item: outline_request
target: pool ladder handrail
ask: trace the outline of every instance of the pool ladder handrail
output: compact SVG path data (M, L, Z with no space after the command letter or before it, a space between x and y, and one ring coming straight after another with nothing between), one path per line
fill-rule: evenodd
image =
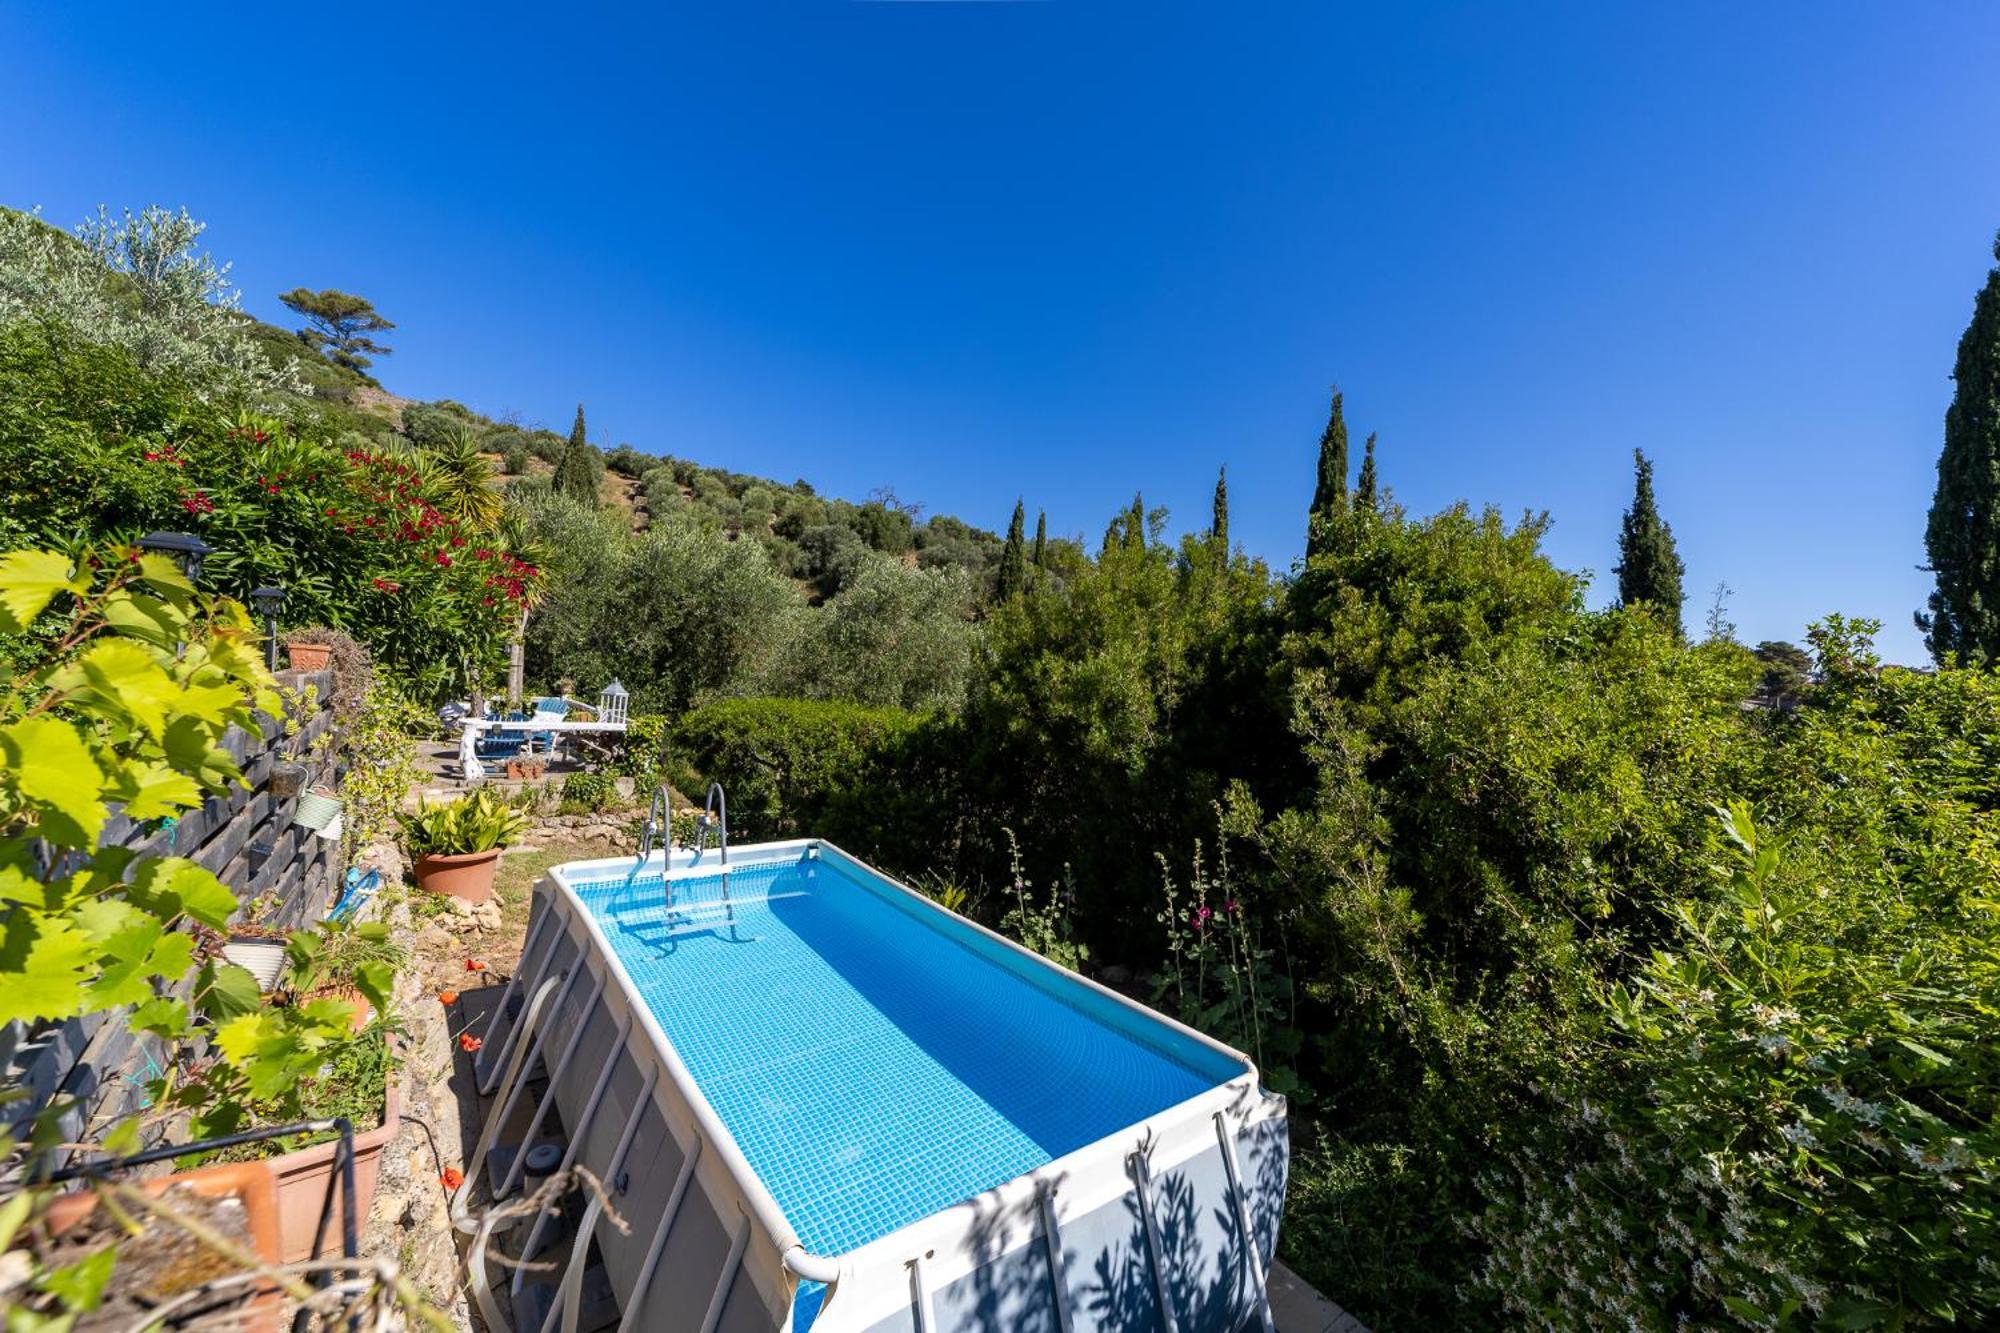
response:
M728 925L730 940L737 943L753 943L757 937L740 938L729 886L729 843L726 792L718 780L710 784L701 816L697 820L690 868L699 865L707 850L709 831L714 828L718 840L722 905ZM668 879L665 885L665 906L670 919L674 911L672 880Z
M670 867L673 848L670 785L661 783L652 797L641 832L638 851L625 883L628 889L645 866L655 846L655 839L659 839L666 852L666 863L663 867L663 878Z
M706 798L703 812L697 821L694 845L694 864L698 864L706 851L708 831L713 827L718 831L719 860L726 873L728 862L728 827L726 793L720 782L711 782Z

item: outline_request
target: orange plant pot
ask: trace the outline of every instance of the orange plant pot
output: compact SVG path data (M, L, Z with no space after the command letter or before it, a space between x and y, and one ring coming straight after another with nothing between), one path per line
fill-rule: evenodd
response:
M338 1138L269 1159L257 1165L267 1168L276 1185L276 1206L281 1260L286 1263L297 1263L309 1259L329 1187L336 1188L334 1164L339 1144ZM393 1075L389 1084L381 1126L354 1137L355 1195L354 1203L357 1231L365 1228L379 1178L381 1155L400 1127L400 1094ZM341 1199L335 1197L322 1256L339 1255L341 1240Z
M417 860L414 869L419 888L477 904L487 901L492 893L500 852L498 848L480 852L455 855L426 855Z
M309 674L324 670L330 662L332 651L331 644L289 644L287 652L292 669Z
M259 1259L272 1266L286 1261L280 1236L280 1207L273 1173L268 1163L259 1161L204 1166L137 1183L142 1191L157 1198L173 1188L184 1185L207 1197L237 1197L244 1206L251 1248ZM236 1326L248 1333L271 1333L279 1327L281 1292L268 1284L245 1307L235 1312ZM58 1235L88 1218L99 1205L100 1195L90 1189L62 1195L51 1203L46 1219L52 1233Z

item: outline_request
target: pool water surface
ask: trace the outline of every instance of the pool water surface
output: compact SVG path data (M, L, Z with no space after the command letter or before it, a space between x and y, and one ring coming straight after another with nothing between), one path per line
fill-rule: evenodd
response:
M730 868L733 929L721 909L718 874L673 875L676 911L670 916L660 876L573 883L679 1057L809 1250L835 1256L1023 1174L1243 1074L1244 1064L1015 953L840 856L805 854Z

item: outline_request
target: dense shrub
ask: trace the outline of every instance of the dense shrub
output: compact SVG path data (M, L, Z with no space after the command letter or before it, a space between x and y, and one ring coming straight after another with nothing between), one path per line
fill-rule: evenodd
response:
M630 540L595 541L577 509L545 503L537 531L558 546L562 580L530 621L527 642L529 672L542 680L567 675L596 688L616 676L630 686L635 708L676 713L709 696L747 689L783 651L803 601L795 587L777 572L756 543L731 541L691 523L666 522ZM553 535L558 520L578 535L572 540Z
M959 571L915 570L891 560L873 559L839 596L807 613L769 677L775 692L807 698L848 700L870 705L955 711L964 701L978 631L971 618L977 601L970 577Z
M1782 850L1791 837L1758 831L1746 805L1724 813L1719 897L1694 886L1672 909L1673 936L1631 982L1605 992L1611 1040L1550 1082L1551 1113L1540 1134L1482 1181L1490 1202L1476 1225L1491 1251L1485 1275L1514 1315L1559 1327L1669 1330L1684 1322L1777 1327L1818 1321L1844 1328L1949 1322L1988 1327L2000 1313L2000 1221L1992 1205L2000 1158L2000 1053L1992 1023L2000 1001L2000 824L1945 802L1917 811L1903 858L1854 858L1838 845L1806 845L1797 864Z
M613 777L596 773L578 772L566 776L562 785L558 809L565 814L584 814L600 812L612 808L618 799Z
M748 697L709 704L682 717L675 728L672 758L683 790L697 795L710 780L725 783L733 824L760 837L833 836L825 822L841 805L868 798L878 784L893 781L887 761L899 753L899 744L919 728L920 718L905 711L829 702Z
M202 571L205 587L240 598L264 583L284 586L287 623L319 622L345 629L367 643L377 662L421 698L456 689L465 666L497 663L509 625L537 577L535 566L509 552L497 532L457 516L451 473L430 467L424 457L333 444L309 415L295 421L231 410L172 378L145 374L120 348L80 343L38 325L0 328L0 468L16 501L0 510L0 537L11 543L64 541L80 535L129 538L157 528L194 532L215 548Z

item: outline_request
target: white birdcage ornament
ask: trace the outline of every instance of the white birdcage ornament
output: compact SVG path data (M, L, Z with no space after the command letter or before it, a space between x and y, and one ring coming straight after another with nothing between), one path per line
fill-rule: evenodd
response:
M620 682L616 678L601 692L598 703L598 722L624 726L628 722L629 696Z

